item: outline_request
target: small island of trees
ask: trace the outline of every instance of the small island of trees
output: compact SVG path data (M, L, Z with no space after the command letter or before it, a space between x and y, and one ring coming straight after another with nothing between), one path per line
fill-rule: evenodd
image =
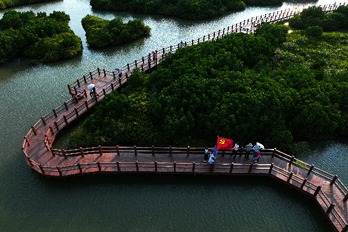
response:
M262 141L270 147L291 150L295 142L317 139L332 138L336 136L348 137L348 82L347 78L348 34L343 32L323 32L320 36L313 37L304 30L296 30L288 34L289 27L280 24L276 25L264 24L253 35L243 34L232 34L218 40L178 49L175 54L171 54L150 74L136 72L129 78L128 86L119 93L110 94L98 105L93 114L86 119L81 128L74 132L69 140L71 147L120 144L124 145L187 146L204 146L214 143L217 134L237 139L243 144L257 140ZM318 12L316 8L311 8L299 17L306 23L304 15ZM328 13L347 12L347 7L340 7L336 12ZM309 24L313 27L321 27L317 24Z
M48 15L44 11L36 14L31 11L25 12L9 11L5 13L0 21L0 64L14 57L27 57L39 62L45 63L70 58L81 54L82 50L82 40L70 29L69 25L70 17L63 12L54 12Z
M269 6L280 5L285 1L281 0L206 0L173 0L169 1L163 0L150 1L144 0L91 0L90 3L93 8L99 10L127 11L128 12L151 14L158 14L171 16L175 16L181 18L194 20L207 19L226 14L226 13L231 12L242 11L248 6ZM304 0L307 2L315 2L311 0Z
M139 19L130 20L126 23L123 23L121 18L116 18L112 20L105 20L95 16L87 15L82 20L82 25L86 33L87 42L90 47L98 48L102 48L116 45L124 43L133 41L150 34L151 29L149 26L145 26L143 22Z
M0 9L5 9L11 7L23 5L27 5L28 4L44 2L54 1L56 0L0 0Z

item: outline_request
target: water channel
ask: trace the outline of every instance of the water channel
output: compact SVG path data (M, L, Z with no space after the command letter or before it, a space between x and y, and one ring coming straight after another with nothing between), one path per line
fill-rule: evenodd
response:
M110 70L126 64L147 54L153 50L197 38L248 18L297 5L285 4L281 7L263 8L249 8L242 12L231 14L208 21L190 21L167 17L93 11L89 4L89 0L66 0L15 8L15 10L41 12L65 11L71 18L70 25L76 34L82 38L84 49L80 57L67 61L44 65L31 66L25 60L17 59L0 67L0 118L1 122L0 139L0 231L166 231L279 231L296 232L307 231L326 232L332 230L325 218L312 200L291 189L267 178L227 177L131 176L89 176L64 179L50 179L44 178L33 172L25 163L21 148L23 137L40 116L59 105L68 98L66 85L92 70L98 67ZM119 16L124 20L140 18L152 28L151 36L133 43L104 50L91 50L87 46L80 19L89 13L107 19ZM348 185L348 178L345 172L348 166L347 156L348 148L348 141L327 141L315 146L309 154L297 156L305 161L339 176L344 183ZM322 0L317 4L334 3ZM1 18L5 11L0 11Z

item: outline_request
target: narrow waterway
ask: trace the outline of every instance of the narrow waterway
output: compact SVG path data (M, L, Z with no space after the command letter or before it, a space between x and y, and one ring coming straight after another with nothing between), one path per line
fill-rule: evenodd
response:
M0 140L0 231L254 231L320 231L325 232L331 229L313 201L291 189L267 178L225 177L134 176L90 176L65 179L48 179L35 174L25 163L21 148L23 137L40 116L59 105L68 98L66 85L92 70L98 67L110 70L144 56L153 50L197 38L251 17L294 6L285 3L282 7L264 8L249 8L242 12L231 14L208 21L189 21L166 17L92 11L88 0L66 0L15 8L15 10L41 12L65 11L71 18L70 25L76 34L82 38L84 49L81 56L72 60L31 67L25 60L17 59L0 67L0 117L1 123ZM151 36L133 43L104 50L91 50L87 46L81 20L87 14L96 15L108 19L119 16L124 20L140 18L152 28ZM299 158L304 160L339 176L346 185L348 180L345 172L348 166L347 156L348 150L348 142L335 142L317 143L309 154L299 154ZM331 3L329 1L321 1L317 4ZM1 18L5 11L0 11Z

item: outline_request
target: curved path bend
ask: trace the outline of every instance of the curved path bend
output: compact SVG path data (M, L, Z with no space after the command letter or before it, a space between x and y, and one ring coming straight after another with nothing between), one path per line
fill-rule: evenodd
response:
M230 152L219 152L215 164L211 165L203 162L203 147L124 147L120 146L79 148L70 150L58 149L53 149L52 145L58 133L65 127L93 107L108 94L116 90L120 90L132 73L136 70L147 72L156 67L167 54L183 47L217 39L229 34L238 32L253 33L257 25L267 21L272 23L286 20L299 13L300 9L288 9L252 18L210 34L201 38L159 50L155 54L151 54L123 67L121 73L98 69L85 75L72 84L68 85L68 90L72 98L42 117L31 128L24 138L22 149L26 157L26 161L31 168L42 175L57 177L95 173L155 173L205 175L261 175L271 177L313 197L336 231L348 232L348 209L347 205L348 195L348 189L337 176L333 175L275 149L266 149L262 151L261 163L253 164L242 156L237 156L235 160L230 157ZM87 87L91 82L96 86L97 96L92 98ZM339 5L323 5L324 10L329 11L336 9Z

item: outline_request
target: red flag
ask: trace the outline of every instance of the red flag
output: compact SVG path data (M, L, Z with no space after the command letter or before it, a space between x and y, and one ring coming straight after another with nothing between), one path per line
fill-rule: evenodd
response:
M217 150L232 150L233 139L229 139L218 136L217 141Z

